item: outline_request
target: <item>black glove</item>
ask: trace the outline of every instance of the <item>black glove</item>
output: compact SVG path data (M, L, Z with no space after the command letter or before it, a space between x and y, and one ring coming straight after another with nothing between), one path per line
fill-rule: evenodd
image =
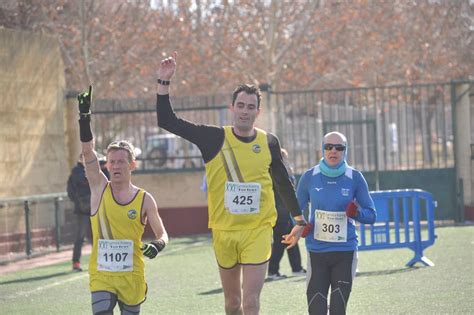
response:
M90 109L92 101L92 85L89 86L89 90L88 92L84 92L80 94L77 96L79 107L79 113L81 118L85 116L89 116L91 112L90 113Z
M79 108L79 116L80 136L81 142L87 142L92 141L93 137L90 125L91 119L91 113L90 109L92 100L92 85L90 84L88 92L83 92L77 96Z
M164 241L165 240L160 239L158 240L152 241L149 243L144 244L142 248L140 249L142 250L144 255L149 258L152 259L156 257L158 253L164 249L166 245Z

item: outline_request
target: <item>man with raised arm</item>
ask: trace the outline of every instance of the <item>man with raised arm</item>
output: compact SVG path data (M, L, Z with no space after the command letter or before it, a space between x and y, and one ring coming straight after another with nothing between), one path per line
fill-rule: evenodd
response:
M233 116L233 125L224 127L197 124L177 117L172 109L169 97L170 84L176 69L177 52L162 61L158 70L157 113L159 126L196 144L200 150L205 163L208 193L209 226L212 230L213 246L217 261L225 300L225 314L258 314L260 307L259 299L264 282L269 259L271 255L272 227L275 223L277 215L275 207L273 189L277 190L296 221L296 225L289 235L285 235L283 241L291 247L296 244L306 223L299 208L294 189L282 159L279 142L276 136L253 126L260 111L261 94L257 87L244 84L238 86L233 93L232 102L229 108Z
M92 85L88 91L78 95L79 107L79 114L80 136L85 169L91 192L91 211L90 216L93 239L93 246L89 264L90 284L90 289L92 297L92 310L94 314L113 314L113 310L118 302L122 314L139 314L141 304L146 298L147 286L144 273L144 256L155 258L158 253L163 250L168 241L168 236L158 212L156 203L152 195L131 183L131 173L136 167L135 155L133 146L125 140L115 141L110 144L107 149L107 168L110 174L110 182L100 169L99 163L94 147L94 141L90 125L91 115ZM155 235L155 240L143 245L141 241L145 226L148 221Z

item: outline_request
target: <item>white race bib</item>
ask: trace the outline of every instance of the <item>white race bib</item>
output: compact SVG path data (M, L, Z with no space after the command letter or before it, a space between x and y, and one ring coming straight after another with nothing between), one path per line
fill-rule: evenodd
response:
M118 240L98 239L98 247L97 268L99 271L120 272L128 272L133 271L133 240Z
M327 211L315 209L314 216L315 214L315 221L314 238L317 240L331 242L347 242L347 217L344 211L338 212Z
M230 182L226 182L225 186L224 205L226 210L233 214L254 214L259 213L260 205L261 185L258 183L250 183Z

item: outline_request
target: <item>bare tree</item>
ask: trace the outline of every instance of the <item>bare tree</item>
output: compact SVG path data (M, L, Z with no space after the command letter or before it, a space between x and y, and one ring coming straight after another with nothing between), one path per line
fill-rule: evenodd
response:
M66 67L67 87L73 90L81 90L93 81L100 96L111 98L152 97L156 82L156 69L161 59L176 50L180 53L179 68L174 85L181 95L194 95L228 93L238 82L269 83L276 90L305 89L364 86L423 81L433 82L471 75L474 65L472 41L473 5L469 0L449 1L420 0L416 1L376 1L362 0L352 1L202 0L153 0L118 1L108 0L12 0L0 4L0 25L50 34L58 37Z

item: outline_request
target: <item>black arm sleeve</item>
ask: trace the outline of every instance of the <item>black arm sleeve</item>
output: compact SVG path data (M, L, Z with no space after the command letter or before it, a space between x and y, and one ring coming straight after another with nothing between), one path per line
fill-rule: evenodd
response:
M93 139L92 130L91 132L90 122L91 124L90 116L86 117L87 118L81 117L79 120L80 138L81 142L88 142L92 140Z
M268 132L267 137L272 158L272 161L270 167L270 173L272 178L273 184L274 193L278 193L283 203L287 210L288 209L293 217L303 214L302 213L298 203L295 192L295 188L291 182L290 177L286 168L283 161L281 154L281 149L278 138L274 135Z
M158 126L191 142L197 145L202 155L204 162L206 163L216 156L220 150L224 141L224 128L212 125L196 124L187 120L178 117L173 110L169 97L169 95L157 95L157 110Z

